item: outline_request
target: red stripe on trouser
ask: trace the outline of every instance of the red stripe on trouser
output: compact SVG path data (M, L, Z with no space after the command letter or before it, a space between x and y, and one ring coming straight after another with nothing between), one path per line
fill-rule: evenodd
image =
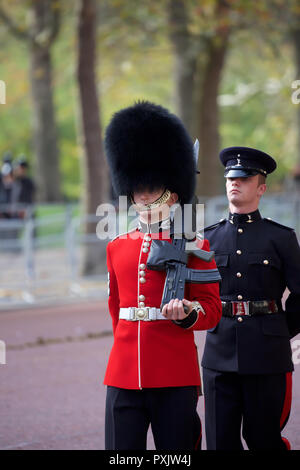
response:
M201 449L202 435L202 424L200 419L200 433L196 443L195 448L194 450L198 450L199 444Z
M291 446L290 443L286 438L282 437L282 441L283 441L288 451L291 450Z
M287 374L286 372L286 389L284 403L282 412L280 420L280 429L282 430L287 422L289 417L291 407L292 397L292 372L288 372Z
M288 420L290 413L292 398L292 372L288 372L290 373L286 373L286 389L284 403L282 412L280 420L280 430L282 430L286 424ZM282 437L282 440L287 449L287 450L291 450L291 446L287 438Z

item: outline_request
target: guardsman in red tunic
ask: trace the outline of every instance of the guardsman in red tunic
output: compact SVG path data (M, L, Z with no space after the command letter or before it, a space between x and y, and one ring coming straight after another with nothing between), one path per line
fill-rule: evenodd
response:
M178 201L181 206L190 201L195 189L196 169L192 142L181 122L176 116L160 106L147 102L139 102L133 106L122 110L115 114L106 132L106 149L113 185L117 194L129 196L134 203L139 214L139 225L136 229L115 238L107 245L107 262L109 278L109 309L113 324L114 342L109 359L104 382L107 386L105 449L119 450L146 449L147 431L151 423L156 449L165 450L186 450L201 449L201 422L196 410L200 387L200 377L197 350L194 339L194 330L206 330L215 326L221 318L221 307L218 283L185 284L184 299L173 299L161 308L162 299L167 271L149 269L147 263L154 239L161 239L173 243L169 209ZM206 262L191 254L186 267L200 270L216 269L215 261ZM208 240L198 240L198 246L209 252Z

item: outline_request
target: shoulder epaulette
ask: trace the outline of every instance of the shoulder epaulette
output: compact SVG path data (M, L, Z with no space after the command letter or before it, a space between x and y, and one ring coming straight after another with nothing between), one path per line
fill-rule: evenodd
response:
M224 224L226 221L225 217L224 219L222 219L218 222L214 224L204 228L204 232L205 231L215 228L220 225Z
M289 231L294 231L295 229L291 227L286 226L275 221L270 218L263 218L263 220L275 225L284 229L291 230Z

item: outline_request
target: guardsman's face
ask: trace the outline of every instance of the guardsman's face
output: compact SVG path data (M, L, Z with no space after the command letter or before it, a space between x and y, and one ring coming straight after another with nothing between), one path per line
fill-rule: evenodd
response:
M163 194L164 190L162 189L155 190L151 191L146 189L145 190L135 191L133 194L133 198L135 203L137 204L141 204L145 205L150 204L154 202Z
M226 178L226 183L227 197L229 202L237 206L242 206L251 203L259 202L260 197L263 195L266 190L266 184L259 184L259 175L255 175L247 177L239 178Z
M164 203L158 207L147 211L143 210L138 210L140 218L144 221L148 223L154 223L158 221L158 220L162 220L168 217L170 212L170 208L178 199L177 193L171 193L169 200ZM158 200L162 196L164 192L164 188L154 190L142 189L133 193L133 200L136 205L144 205L151 204Z

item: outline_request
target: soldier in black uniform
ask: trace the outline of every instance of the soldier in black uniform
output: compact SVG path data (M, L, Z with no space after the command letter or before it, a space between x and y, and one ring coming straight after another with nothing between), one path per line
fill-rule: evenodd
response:
M294 230L269 219L262 218L258 208L259 201L266 189L265 178L277 167L273 158L261 151L245 147L231 147L223 150L219 156L225 168L226 186L230 212L229 217L205 229L205 236L210 242L222 279L220 292L223 308L222 319L214 329L208 330L202 363L204 384L207 446L208 450L243 450L241 431L249 450L290 449L289 441L281 436L281 432L288 419L291 403L292 372L293 368L290 339L300 331L300 250ZM287 286L289 293L283 310L282 297Z

